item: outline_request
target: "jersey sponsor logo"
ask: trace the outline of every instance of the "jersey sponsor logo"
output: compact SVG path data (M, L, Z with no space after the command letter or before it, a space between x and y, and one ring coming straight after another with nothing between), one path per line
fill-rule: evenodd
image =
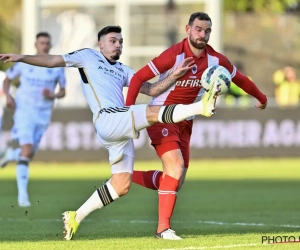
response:
M125 81L126 79L127 78L123 75L111 69L110 70L107 68L103 66L100 66L97 68L104 71L104 74L107 74L119 80L121 80Z
M121 68L116 67L119 71L123 72L125 71Z
M177 86L184 87L192 87L190 88L197 87L201 87L201 83L200 79L196 79L192 80L188 79L190 80L183 80L177 81L175 85Z

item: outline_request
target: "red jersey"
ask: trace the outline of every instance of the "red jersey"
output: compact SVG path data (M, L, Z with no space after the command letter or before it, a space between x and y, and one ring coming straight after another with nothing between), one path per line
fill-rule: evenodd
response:
M217 52L210 46L208 44L197 58L192 52L187 38L172 46L151 61L143 68L137 72L131 80L126 101L126 105L130 105L134 104L142 83L147 81L160 74L160 81L172 74L185 58L192 57L195 62L194 67L183 76L176 81L176 83L163 93L152 100L151 104L156 105L183 104L189 104L195 102L196 98L204 93L201 86L200 79L205 69L211 66L220 65L226 68L230 72L233 82L249 94L257 98L261 103L265 103L267 100L266 96L260 92L254 83L238 71L235 66L231 64L227 57L222 54Z
M199 57L195 57L191 50L187 39L184 39L183 41L174 45L148 63L149 68L151 69L154 75L160 75L159 81L169 76L182 62L186 58L193 57L195 63L192 69L188 71L185 75L178 79L174 85L166 91L152 100L151 104L156 105L183 104L189 104L194 102L198 96L201 96L205 91L200 89L202 88L200 81L202 75L205 69L211 66L220 65L226 68L231 74L232 79L236 73L236 69L228 60L225 56L215 51L211 46L207 45Z

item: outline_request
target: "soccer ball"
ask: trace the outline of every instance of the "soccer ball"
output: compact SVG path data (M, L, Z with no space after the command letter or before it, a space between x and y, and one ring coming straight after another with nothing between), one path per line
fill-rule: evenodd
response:
M207 92L215 82L217 84L220 91L219 91L218 95L221 95L227 92L230 86L231 82L231 75L227 69L222 66L218 65L213 65L215 66L208 67L203 73L201 79L201 85Z

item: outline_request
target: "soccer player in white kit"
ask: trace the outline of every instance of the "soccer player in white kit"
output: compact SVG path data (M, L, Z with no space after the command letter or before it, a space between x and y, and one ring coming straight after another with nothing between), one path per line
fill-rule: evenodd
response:
M0 85L0 133L1 135L2 127L2 122L4 110L2 100L3 96L2 85ZM5 72L1 71L0 72L0 82L4 82L3 81L5 77Z
M18 191L18 204L22 207L28 207L30 204L27 188L29 176L29 163L38 147L41 138L50 122L54 101L57 98L61 98L65 96L65 86L66 82L65 77L64 68L47 68L29 65L21 62L17 62L10 68L6 72L6 77L3 83L3 91L6 97L7 107L11 108L15 108L13 119L14 123L11 134L12 139L17 146L16 148L8 147L0 160L0 167L5 167L9 161L17 161L16 175ZM45 32L41 32L36 35L36 40L35 45L38 55L48 55L51 47L51 38L49 34ZM11 81L20 76L20 85L17 90L15 99L10 95L9 90ZM57 84L58 82L60 87L58 92L54 93Z
M122 92L123 87L128 86L132 77L135 72L129 67L118 62L122 49L123 40L120 26L107 26L98 33L98 44L100 51L89 49L83 49L62 55L26 55L0 54L0 59L6 63L20 61L25 63L47 67L78 67L82 80L82 88L87 101L93 113L93 121L98 138L109 152L109 159L112 175L110 179L93 193L89 199L76 211L68 211L63 213L64 230L64 238L70 241L77 231L82 220L93 211L108 205L129 191L134 162L134 150L133 139L139 137L139 131L158 122L165 123L176 123L182 121L191 116L200 115L209 117L214 114L216 97L219 91L216 84L204 95L201 101L186 105L152 106L143 104L124 107L124 98ZM191 58L187 58L184 62L179 65L169 77L156 84L144 83L141 88L140 92L150 95L157 95L165 91L164 87L172 85L180 77L193 67L193 62Z

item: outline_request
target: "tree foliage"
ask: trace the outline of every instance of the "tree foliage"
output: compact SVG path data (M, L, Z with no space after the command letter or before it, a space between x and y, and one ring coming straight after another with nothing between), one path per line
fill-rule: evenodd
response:
M0 53L6 53L11 52L15 53L20 52L21 47L20 20L20 12L21 8L22 0L7 0L1 1L0 16ZM0 63L0 70L5 70L8 66L12 66L6 64Z
M224 9L239 12L258 12L256 13L267 12L280 13L284 12L288 9L295 8L300 5L300 0L223 0Z

